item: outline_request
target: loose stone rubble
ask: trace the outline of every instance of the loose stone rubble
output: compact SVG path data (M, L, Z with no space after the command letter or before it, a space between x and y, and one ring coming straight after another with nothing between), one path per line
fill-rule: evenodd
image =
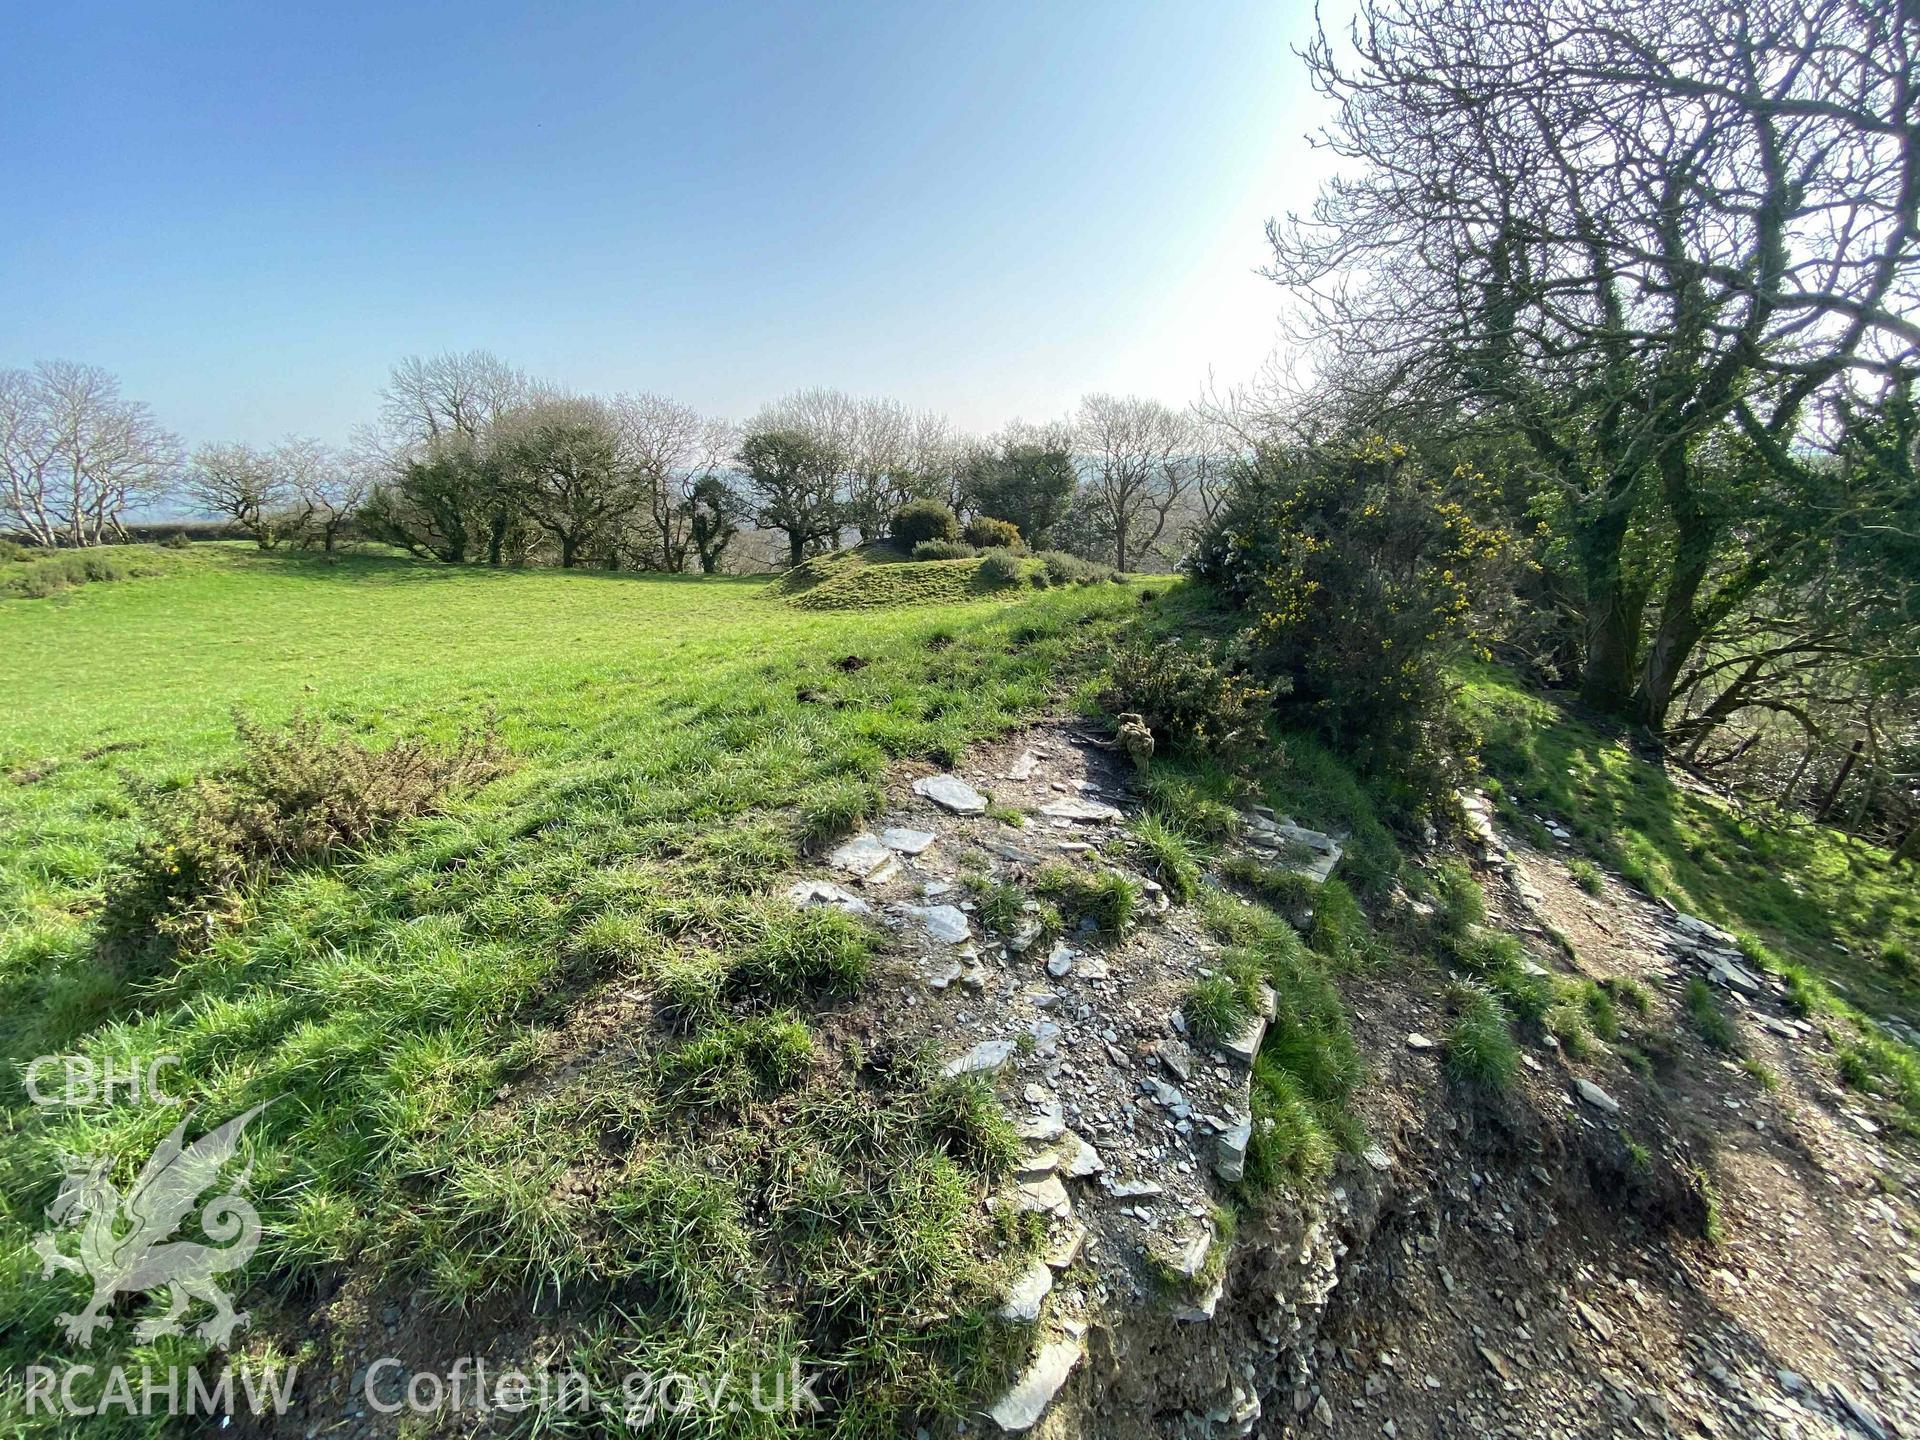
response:
M1038 1255L1010 1269L1001 1314L1035 1328L1031 1363L989 1412L994 1425L1011 1434L1033 1427L1087 1353L1088 1335L1109 1337L1150 1310L1183 1330L1213 1322L1231 1288L1228 1266L1211 1264L1220 1186L1243 1179L1254 1132L1249 1072L1276 1004L1270 991L1248 1026L1216 1048L1194 1044L1178 1011L1182 996L1209 971L1219 948L1189 911L1174 909L1159 885L1136 867L1123 827L1129 762L1090 734L1055 732L1011 750L1006 760L913 780L909 796L825 856L826 867L857 882L860 895L824 878L799 881L788 893L795 904L834 904L871 917L891 932L899 977L897 1029L926 1031L943 1048L946 1075L980 1075L993 1083L1027 1149L1006 1188L986 1203L1046 1216L1049 1231ZM1062 861L1093 871L1118 869L1138 888L1140 923L1120 937L1079 928L1042 947L1037 903L1002 931L981 923L976 883L1030 883L1042 865ZM1261 809L1245 814L1242 842L1265 862L1324 882L1342 858L1341 840ZM1236 1386L1218 1404L1227 1433L1258 1418L1258 1400ZM989 804L1030 817L1021 828L986 815ZM1292 1271L1282 1271L1289 1306L1305 1293Z

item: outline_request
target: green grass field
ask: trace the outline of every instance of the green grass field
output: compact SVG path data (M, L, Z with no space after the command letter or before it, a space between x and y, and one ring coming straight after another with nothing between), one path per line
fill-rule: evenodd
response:
M595 1373L805 1361L824 1376L833 1434L895 1434L900 1415L959 1406L1018 1345L993 1314L979 1187L1009 1156L1003 1123L977 1087L931 1079L920 1057L843 1054L819 1040L816 1011L863 981L869 936L836 912L795 912L767 890L812 845L873 809L887 768L904 755L945 759L1023 715L1074 703L1073 687L1139 591L1103 584L988 601L818 614L785 603L761 581L437 568L396 559L263 555L223 544L184 551L168 572L0 606L0 643L11 677L0 741L0 1044L8 1058L0 1155L0 1355L9 1369L61 1351L55 1317L86 1294L78 1276L44 1280L30 1250L67 1153L145 1157L180 1113L159 1104L48 1110L27 1105L17 1065L38 1054L181 1056L167 1088L208 1118L275 1101L249 1133L254 1193L267 1233L243 1285L261 1323L245 1339L256 1354L298 1355L305 1298L323 1276L367 1272L461 1308L501 1295L557 1296L591 1323L564 1330L572 1358ZM129 782L177 786L231 756L234 708L274 724L302 711L374 741L493 725L515 764L506 776L359 855L254 885L213 944L158 968L121 963L99 944L98 911L144 828ZM608 994L643 997L674 1022L653 1040L576 1064L578 1011ZM104 1337L109 1354L167 1362L202 1355L202 1340L136 1341L125 1317ZM715 1433L793 1433L812 1421L748 1413L714 1419ZM12 1379L0 1391L0 1430L32 1429Z

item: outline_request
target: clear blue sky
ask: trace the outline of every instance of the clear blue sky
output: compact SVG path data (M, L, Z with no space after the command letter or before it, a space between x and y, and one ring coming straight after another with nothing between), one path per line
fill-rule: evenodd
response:
M1188 400L1214 365L1224 379L1245 375L1272 346L1282 293L1257 276L1265 217L1308 202L1324 164L1301 139L1319 115L1291 49L1312 25L1306 0L1080 0L1076 3L725 4L109 3L12 4L0 53L0 160L8 211L0 232L0 365L62 356L106 365L189 441L311 433L335 441L373 410L373 392L400 355L482 346L542 376L585 389L654 389L736 419L784 391L810 383L896 396L978 428L1063 413L1082 391L1106 388Z

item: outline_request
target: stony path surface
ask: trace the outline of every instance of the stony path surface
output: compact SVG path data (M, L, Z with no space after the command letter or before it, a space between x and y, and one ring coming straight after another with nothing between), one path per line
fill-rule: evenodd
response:
M1319 1349L1315 1383L1330 1403L1321 1424L1307 1412L1275 1432L1407 1436L1793 1435L1870 1437L1920 1433L1920 1235L1912 1147L1888 1137L1857 1096L1836 1085L1826 1037L1786 1008L1779 983L1747 966L1726 936L1609 881L1598 898L1579 890L1564 867L1569 851L1508 850L1495 838L1484 854L1498 916L1547 964L1595 978L1636 978L1655 996L1646 1030L1673 1038L1655 1084L1606 1059L1581 1066L1548 1051L1535 1058L1510 1114L1456 1118L1459 1106L1425 1056L1409 1055L1389 1068L1389 1093L1373 1097L1374 1123L1394 1128L1399 1208L1346 1278ZM1625 1198L1633 1176L1610 1173L1594 1140L1623 1133L1694 1156L1715 1194L1720 1240L1690 1240ZM1709 1049L1689 1031L1679 997L1694 974L1706 976L1763 1073ZM1359 998L1369 1054L1389 1053L1410 1026L1440 1024L1413 989ZM1580 1099L1582 1079L1619 1099L1613 1115ZM1571 942L1571 957L1547 940L1553 933Z

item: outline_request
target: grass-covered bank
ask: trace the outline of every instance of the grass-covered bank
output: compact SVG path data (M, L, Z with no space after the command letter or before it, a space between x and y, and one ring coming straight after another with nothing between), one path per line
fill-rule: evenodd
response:
M752 583L558 572L484 572L205 547L153 585L92 587L56 607L8 607L0 639L23 663L1 730L0 1047L14 1064L39 1053L181 1056L168 1089L210 1118L279 1098L254 1126L248 1154L267 1237L246 1278L250 1295L300 1302L326 1274L372 1265L457 1307L505 1290L555 1296L622 1319L572 1340L586 1369L773 1365L803 1352L836 1406L821 1423L838 1433L895 1434L900 1415L953 1405L997 1356L978 1187L1007 1156L1005 1131L969 1087L931 1082L916 1057L847 1055L822 1042L809 1017L862 982L869 940L855 923L769 900L767 889L814 839L842 831L875 803L882 774L897 757L948 758L1017 717L1061 702L1138 596L1113 585L1032 594L1018 601L814 616L779 604ZM289 872L242 895L237 922L168 968L127 972L96 950L101 900L145 827L122 776L165 787L219 764L233 749L232 706L272 723L301 710L372 740L492 726L511 773L358 857ZM27 1107L15 1068L7 1082L0 1282L8 1370L57 1349L56 1313L76 1308L77 1278L44 1281L30 1250L67 1152L122 1155L123 1185L180 1113L155 1104L54 1112ZM649 1040L634 1058L542 1080L581 1045L569 1027L582 1000L614 987ZM124 1319L106 1337L132 1353L192 1354L199 1341L136 1346ZM21 1421L15 1387L0 1412Z
M1505 815L1524 832L1543 838L1533 812L1558 816L1593 857L1648 893L1659 895L1839 984L1848 996L1865 1007L1920 1020L1920 983L1899 957L1920 952L1920 897L1913 867L1894 866L1885 850L1812 823L1774 815L1743 815L1736 807L1675 780L1634 752L1622 735L1605 732L1491 669L1475 673L1463 691L1463 707L1483 738L1483 755Z
M1920 1024L1920 981L1911 958L1920 952L1920 898L1913 866L1895 864L1885 849L1797 817L1747 813L1696 786L1680 784L1627 743L1490 669L1474 674L1462 695L1465 711L1483 736L1489 786L1509 823L1543 845L1550 843L1534 812L1558 816L1594 858L1644 891L1732 931L1750 960L1784 977L1794 1008L1827 1021L1840 1081L1890 1098L1909 1132L1920 1133L1920 1055L1872 1021L1889 1016ZM1693 997L1694 1022L1715 1044L1725 1044L1725 1025Z

